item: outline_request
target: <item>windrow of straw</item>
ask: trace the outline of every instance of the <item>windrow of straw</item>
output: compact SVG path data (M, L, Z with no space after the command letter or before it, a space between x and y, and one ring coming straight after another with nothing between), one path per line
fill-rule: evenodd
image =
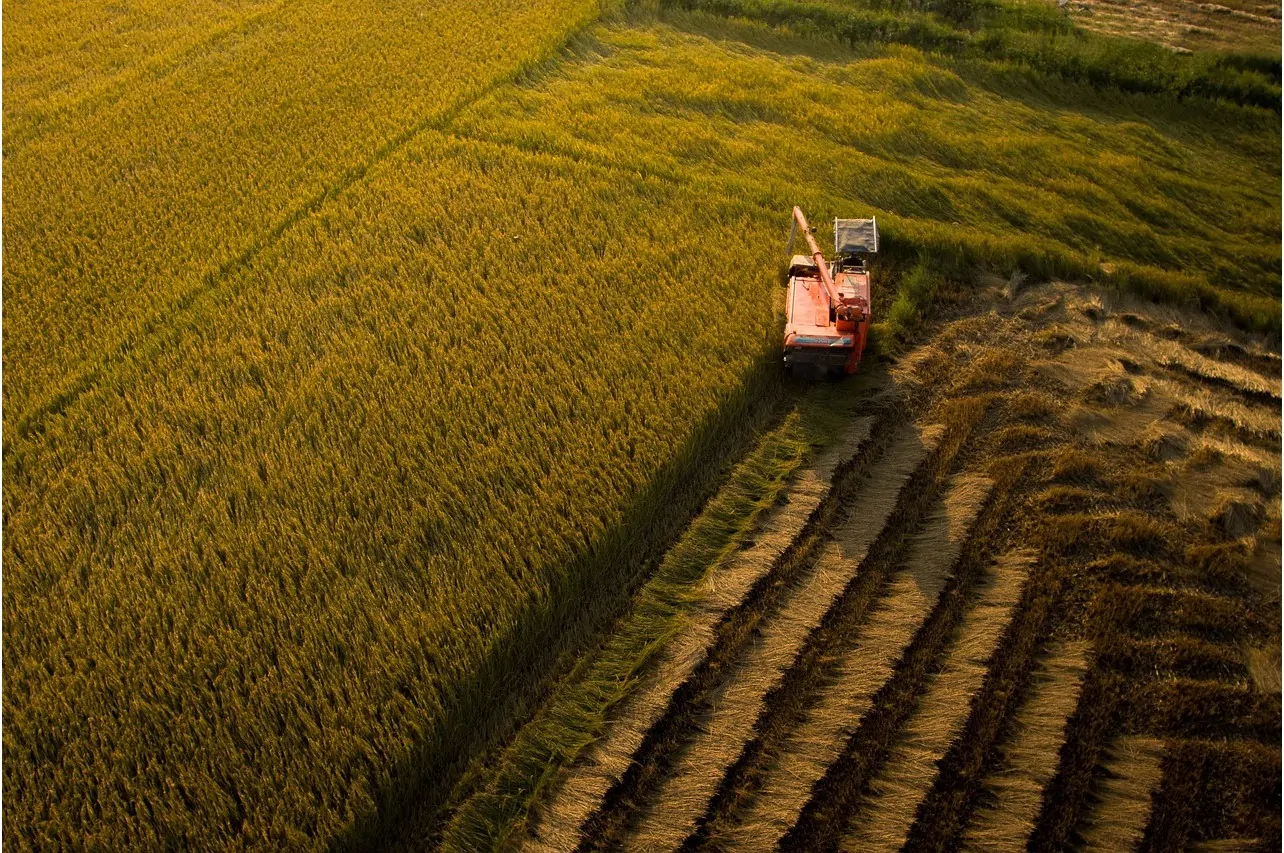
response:
M946 656L942 670L929 679L925 691L878 776L870 783L870 793L851 819L841 849L848 851L873 850L897 851L904 846L918 810L936 778L938 763L964 726L973 699L984 680L990 660L1010 620L1035 556L1031 551L1014 551L999 557L980 581L973 601L964 616Z
M881 532L910 476L939 442L941 429L907 429L895 440L880 464L877 479L867 480L853 501L847 521L832 532L833 540L764 628L743 659L725 673L725 682L711 699L712 713L701 722L699 735L680 754L636 829L623 845L630 850L660 850L677 848L694 829L696 820L703 815L726 770L738 758L752 734L754 724L763 710L765 698L794 660L808 635L815 630L836 599L859 570L871 544Z
M995 851L999 853L1018 853L1025 850L1043 799L1045 788L1055 772L1068 718L1075 709L1088 665L1088 647L1083 641L1066 641L1056 645L1039 664L1029 696L1014 716L1014 730L1001 746L999 764L984 778L982 803L963 832L963 849L970 851Z
M991 481L974 475L954 477L938 506L914 536L904 562L886 586L851 648L843 652L832 680L828 682L804 723L781 746L779 755L730 838L731 846L742 849L774 845L795 823L815 784L839 753L895 667L909 641L934 608L979 511L991 491Z
M829 492L834 470L868 439L873 420L868 418L853 421L840 441L795 478L777 504L766 511L749 536L748 545L715 567L697 587L695 610L676 634L665 641L648 679L626 701L600 741L593 744L554 793L548 807L544 809L522 849L550 851L572 849L578 844L582 824L599 808L608 789L619 782L648 731L664 711L678 687L690 677L716 639L715 627L778 562Z

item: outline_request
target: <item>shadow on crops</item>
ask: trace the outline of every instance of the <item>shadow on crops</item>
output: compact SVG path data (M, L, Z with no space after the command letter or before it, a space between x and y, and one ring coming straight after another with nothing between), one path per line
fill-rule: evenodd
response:
M714 494L732 466L763 428L783 415L798 386L783 383L774 350L764 355L738 389L728 394L637 497L624 519L570 566L530 608L508 636L496 637L495 648L470 681L459 686L446 722L423 736L375 787L375 812L359 816L330 846L335 850L363 850L379 847L419 846L430 841L441 826L442 808L471 761L506 739L536 708L548 686L626 612L631 597L706 500Z

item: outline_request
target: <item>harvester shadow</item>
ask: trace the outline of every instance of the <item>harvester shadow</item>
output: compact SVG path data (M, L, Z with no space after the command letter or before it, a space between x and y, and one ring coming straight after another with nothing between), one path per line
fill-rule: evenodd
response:
M472 761L503 744L537 709L548 689L626 613L631 598L706 501L716 493L734 465L761 432L782 419L796 401L801 384L783 381L775 352L763 356L736 390L729 392L638 496L619 524L573 562L505 637L496 637L489 657L451 699L445 724L427 733L373 785L374 809L357 817L330 845L330 850L398 849L432 844L444 821L443 809Z

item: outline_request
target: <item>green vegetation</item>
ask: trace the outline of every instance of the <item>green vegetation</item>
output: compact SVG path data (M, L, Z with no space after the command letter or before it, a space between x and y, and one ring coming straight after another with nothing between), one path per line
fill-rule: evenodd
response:
M888 312L888 316L884 327L891 332L891 336L884 339L884 349L894 351L902 347L920 330L924 320L924 312L932 306L943 283L942 277L934 271L929 259L922 259L903 277L895 298Z
M853 3L840 0L671 0L661 5L702 10L786 26L806 33L833 36L856 48L871 44L904 44L951 55L987 59L1102 88L1115 88L1128 92L1219 98L1279 111L1279 61L1209 52L1186 56L1146 41L1100 37L1078 28L1049 4L987 0L931 0L922 4L888 0Z
M768 218L799 200L819 223L836 214L877 213L886 238L883 261L896 266L925 253L942 269L1021 269L1033 276L1089 278L1169 301L1194 302L1264 331L1279 329L1279 114L1206 101L1193 108L1166 96L1142 96L1020 73L1003 63L945 58L902 46L864 48L857 56L824 40L794 37L753 24L675 13L662 24L598 29L575 43L580 60L518 89L490 95L457 117L458 131L533 152L547 152L636 174L660 176L715 197L751 198Z
M19 17L6 36L4 590L5 831L38 845L157 846L366 842L411 807L439 801L470 757L494 744L531 706L548 676L620 609L775 405L779 278L789 205L802 204L812 218L877 214L886 238L875 308L888 342L905 342L931 307L938 275L958 288L962 269L1079 277L1215 309L1254 329L1279 329L1279 111L1252 106L1273 91L1259 70L1182 60L1096 79L1119 56L1075 47L1041 65L1042 45L1080 44L1078 35L991 46L976 19L877 10L910 35L852 49L827 36L816 7L725 7L756 22L685 12L633 12L578 34L599 11L594 4L307 3L191 9L189 18L145 5L128 50L98 36L102 20L84 12L81 54L47 36L52 13ZM789 420L739 472L729 501L666 562L652 587L655 613L592 677L608 703L612 679L633 672L681 595L664 585L693 578L722 551L813 436ZM525 774L549 753L564 756L600 718L594 709L503 760ZM1180 92L1230 98L1182 104Z

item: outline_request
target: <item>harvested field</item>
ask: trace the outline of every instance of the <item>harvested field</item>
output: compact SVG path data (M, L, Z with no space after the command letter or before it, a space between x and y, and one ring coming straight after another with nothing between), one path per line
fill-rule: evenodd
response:
M945 667L928 681L925 691L878 776L871 782L871 795L859 806L840 848L846 851L877 850L896 851L906 843L916 812L934 782L937 765L965 723L969 707L986 674L989 661L1021 595L1033 555L1020 551L1004 556L991 567L975 592L976 600L971 604L946 655Z
M1073 0L1067 5L1068 13L1080 27L1101 33L1151 41L1179 51L1216 47L1246 52L1279 53L1281 33L1281 5L1273 0L1228 0L1222 3L1203 2L1199 0Z
M1232 331L1188 325L1186 343L1154 331L1172 324L1167 310L1061 283L1010 294L982 289L926 345L905 355L875 399L869 438L817 505L790 549L769 534L778 584L749 590L739 583L703 618L700 642L674 641L668 653L687 662L663 677L666 703L637 694L649 709L615 754L553 843L546 822L564 808L554 793L528 839L533 849L718 850L1041 849L1054 844L1105 850L1140 849L1148 837L1217 846L1279 837L1278 801L1242 776L1219 776L1206 745L1217 731L1243 740L1250 766L1278 766L1278 594L1252 580L1252 554L1278 546L1278 448L1263 440L1279 412L1280 377L1259 368L1270 361L1262 342ZM1174 812L1188 787L1225 784L1229 811ZM1182 402L1228 422L1221 435L1191 421ZM569 785L596 768L597 745L564 773ZM1217 334L1236 346L1188 346Z
M962 475L949 486L939 506L914 538L903 563L884 590L850 650L844 652L832 677L822 686L820 699L808 710L805 721L785 739L750 805L742 810L727 847L747 849L778 842L794 825L814 786L839 754L889 677L905 647L935 606L993 483L974 475Z
M671 764L666 779L623 847L627 850L664 850L677 848L695 828L696 819L703 815L720 779L740 755L772 689L778 689L779 678L792 665L807 637L816 629L837 598L860 569L870 546L895 506L898 495L916 469L939 442L941 429L929 427L920 433L909 428L894 440L878 468L883 478L866 482L856 497L847 521L833 532L833 540L822 551L808 575L786 598L778 614L774 614L708 701L712 713L696 722L696 737Z
M1160 784L1163 742L1147 738L1121 738L1105 749L1102 762L1103 776L1092 795L1096 804L1089 810L1082 833L1084 850L1093 853L1115 853L1139 849L1150 817L1152 799Z
M1039 664L1030 689L1030 695L1013 720L1013 732L998 750L998 765L983 781L983 805L979 806L963 836L963 849L970 851L990 851L1018 853L1025 850L1048 783L1054 775L1068 720L1076 705L1088 664L1088 645L1080 640L1058 644Z

